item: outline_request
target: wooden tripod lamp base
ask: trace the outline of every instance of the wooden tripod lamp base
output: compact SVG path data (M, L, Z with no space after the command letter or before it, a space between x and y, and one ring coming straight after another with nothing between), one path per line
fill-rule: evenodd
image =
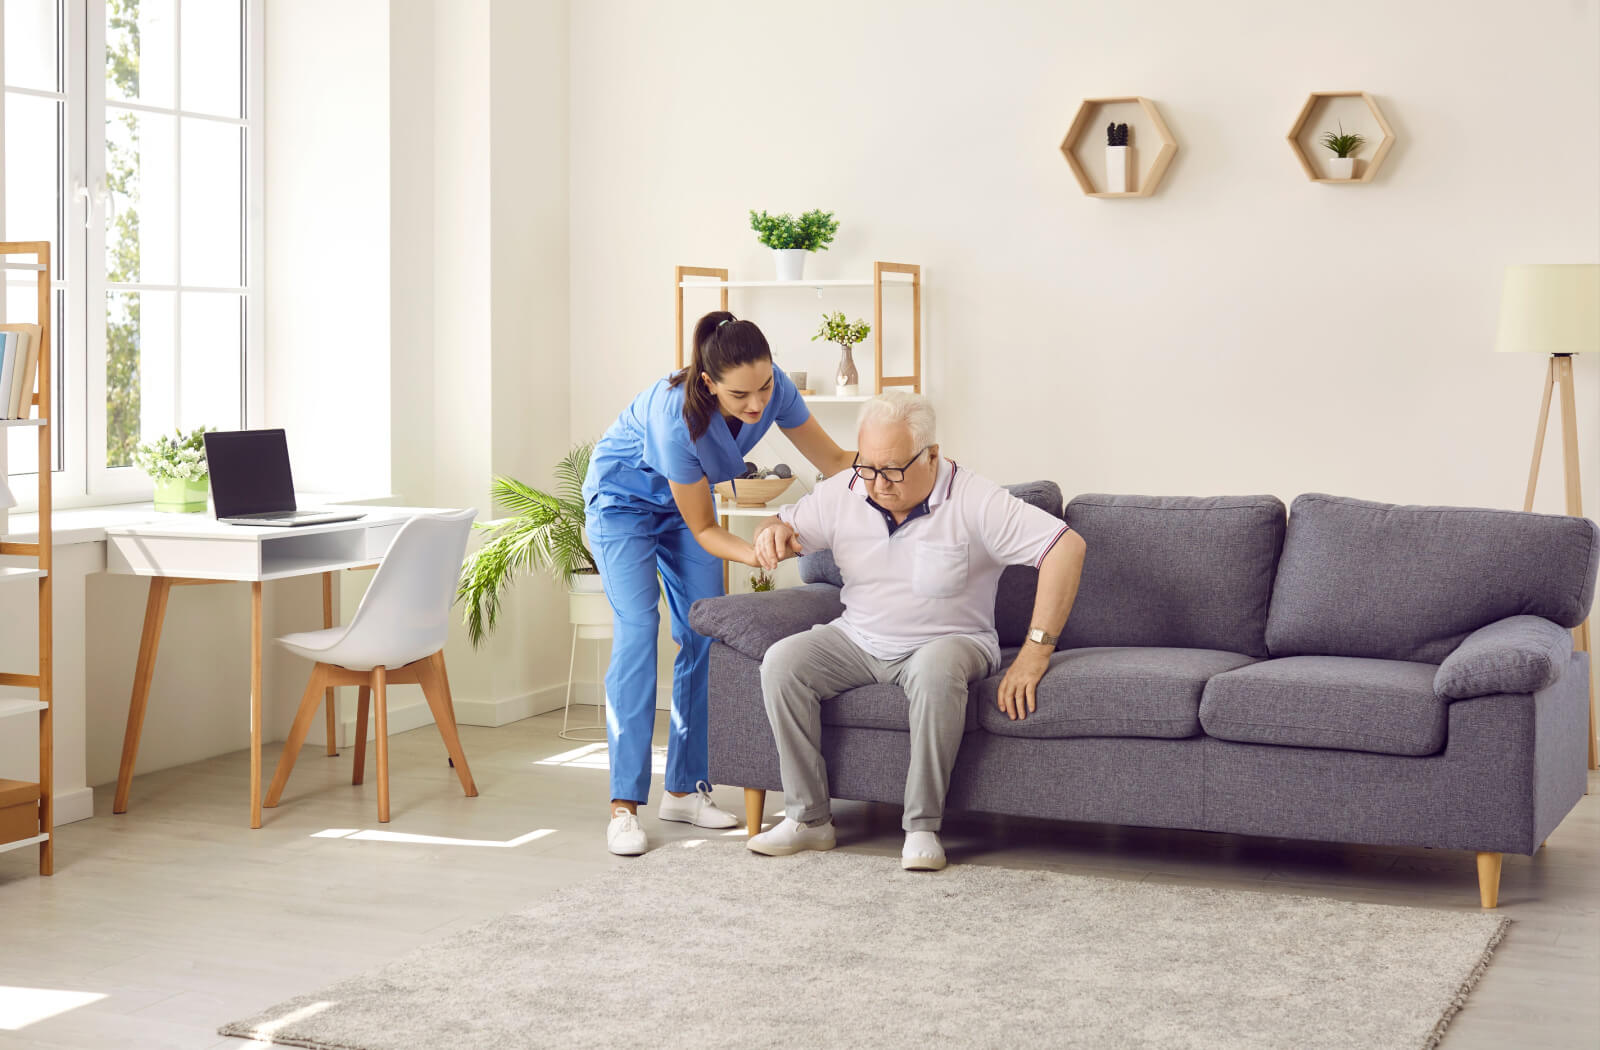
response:
M1524 503L1524 511L1532 510L1549 416L1553 390L1559 385L1561 394L1563 465L1566 513L1573 516L1582 516L1575 403L1575 386L1571 353L1555 353L1550 356ZM1596 706L1591 670L1589 687L1588 767L1592 770L1600 767L1597 761ZM1575 649L1591 653L1589 620L1573 629Z

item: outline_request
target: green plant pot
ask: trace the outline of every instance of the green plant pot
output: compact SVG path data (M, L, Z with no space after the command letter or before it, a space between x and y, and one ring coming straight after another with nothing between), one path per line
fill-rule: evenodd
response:
M157 511L176 513L190 513L203 512L207 509L208 481L204 479L196 481L183 479L162 478L154 479L154 506Z

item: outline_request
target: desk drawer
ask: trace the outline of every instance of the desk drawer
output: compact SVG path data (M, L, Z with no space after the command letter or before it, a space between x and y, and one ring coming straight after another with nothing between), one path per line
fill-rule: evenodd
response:
M394 538L403 526L403 521L391 524L371 527L365 530L365 557L375 559L381 559L386 553Z

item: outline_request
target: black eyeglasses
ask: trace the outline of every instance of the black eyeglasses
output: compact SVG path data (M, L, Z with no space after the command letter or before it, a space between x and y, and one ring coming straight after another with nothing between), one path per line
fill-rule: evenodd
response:
M870 482L876 480L880 475L887 481L898 484L904 480L905 472L913 466L918 458L933 445L928 445L919 450L903 467L890 467L880 468L859 465L859 452L852 464L855 475L864 482Z

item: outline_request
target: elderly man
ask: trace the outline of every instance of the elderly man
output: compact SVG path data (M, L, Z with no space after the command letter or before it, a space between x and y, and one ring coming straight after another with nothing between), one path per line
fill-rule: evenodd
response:
M939 871L947 863L939 835L950 773L964 732L969 683L997 672L1002 660L993 618L999 575L1006 565L1032 565L1041 570L1030 632L999 687L998 707L1015 721L1035 710L1035 692L1075 598L1085 551L1084 541L1059 520L941 456L931 404L923 396L889 392L866 403L861 413L854 470L838 473L758 527L757 556L768 568L804 550L831 549L843 578L844 615L835 620L771 646L760 669L765 703L779 752L787 815L779 825L748 840L749 849L774 857L835 846L821 739L820 704L854 687L875 683L898 684L907 696L911 752L904 797L902 868Z

